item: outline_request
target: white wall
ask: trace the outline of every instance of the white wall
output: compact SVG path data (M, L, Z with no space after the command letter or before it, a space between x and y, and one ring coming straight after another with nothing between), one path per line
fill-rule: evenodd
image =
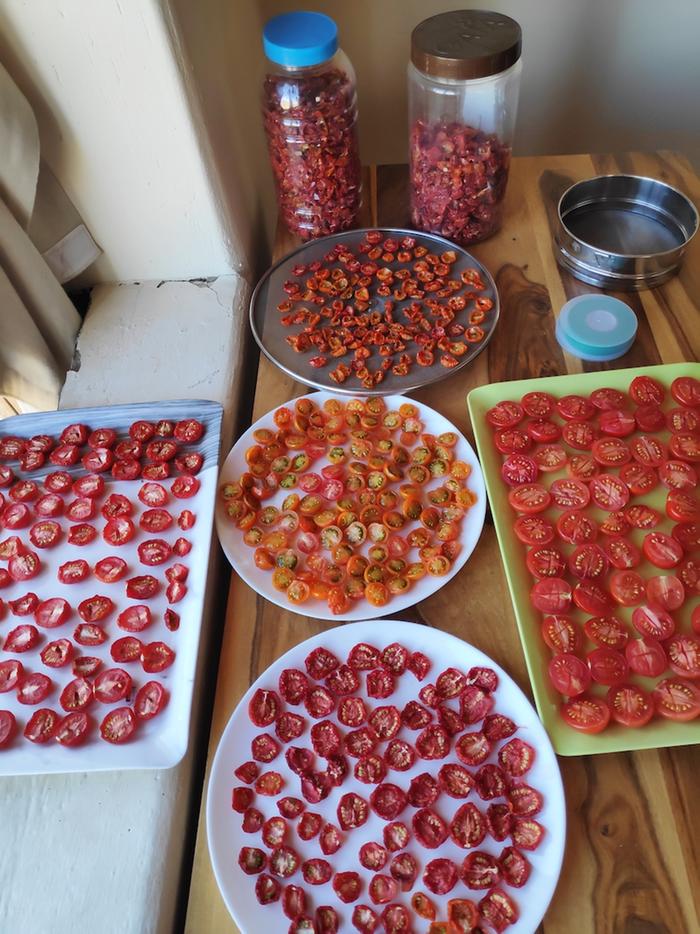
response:
M106 255L90 272L92 280L195 277L220 274L235 269L249 276L264 263L274 221L274 195L259 114L260 85L264 68L260 34L267 17L299 7L322 10L337 19L342 43L357 69L359 94L361 147L365 162L400 162L406 160L406 68L412 27L427 15L468 5L460 0L120 0L0 0L0 57L37 110L44 157L80 210ZM700 0L489 0L488 6L514 16L524 27L524 70L515 154L671 149L687 153L700 171Z
M516 18L523 28L523 77L515 147L516 154L531 154L677 149L691 157L700 172L700 0L481 0L472 4L463 0L304 0L302 7L330 14L338 22L341 44L353 62L358 78L362 158L369 162L402 162L407 158L406 73L412 28L424 18L446 10L470 7L495 9ZM259 0L262 21L275 14L299 8L299 0Z
M4 0L0 6L0 58L36 110L43 155L106 254L89 270L92 281L185 278L225 273L244 266L243 258L201 154L198 134L158 0Z

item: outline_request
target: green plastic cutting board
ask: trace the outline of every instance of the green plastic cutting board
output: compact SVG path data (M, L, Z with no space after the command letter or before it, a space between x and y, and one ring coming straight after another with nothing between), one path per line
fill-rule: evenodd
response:
M540 616L530 605L529 596L532 580L525 563L526 548L512 532L516 516L507 499L508 490L500 475L502 460L492 441L492 430L484 418L487 410L501 401L509 399L517 401L528 391L543 391L557 397L573 394L587 395L597 388L610 387L626 391L634 376L647 374L668 387L676 377L688 375L700 378L700 363L680 363L633 369L626 369L498 383L473 389L468 397L468 406L521 640L538 712L558 754L570 756L682 745L700 743L700 717L691 723L679 723L657 718L641 729L629 729L613 723L603 732L594 736L579 733L565 723L558 712L559 697L548 681L547 667L551 654L540 635ZM639 500L658 508L664 515L665 488L660 488ZM690 611L693 604L688 601L680 614L674 614L682 631L688 631ZM665 573L645 563L638 569L643 577ZM629 623L632 609L620 608L614 614ZM631 680L649 688L655 681L632 676ZM644 533L636 530L632 537L639 545ZM586 615L577 610L572 613L581 622ZM667 531L671 524L669 519L661 527ZM671 408L675 403L668 401L663 408ZM604 695L604 688L594 691Z

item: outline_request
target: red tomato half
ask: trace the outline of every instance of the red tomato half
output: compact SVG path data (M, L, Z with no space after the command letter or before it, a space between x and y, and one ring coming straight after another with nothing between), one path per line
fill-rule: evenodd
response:
M663 641L671 637L677 628L675 622L669 613L660 608L644 605L636 608L632 615L632 623L642 636Z
M700 690L691 682L678 677L661 680L652 691L652 695L657 713L666 718L683 722L694 720L700 713Z
M647 677L657 677L665 671L668 663L665 651L659 642L652 638L631 639L625 646L625 656L631 670L640 675Z
M691 634L679 634L669 639L665 646L672 671L676 674L691 680L700 679L700 638Z
M591 734L601 733L607 726L610 719L610 711L608 705L597 697L584 695L567 700L561 707L561 714L568 725L584 733Z
M96 700L106 704L114 703L123 699L130 693L132 684L131 676L125 670L117 668L103 670L96 678L93 684L93 693Z
M137 725L137 721L133 711L130 707L121 707L113 710L108 713L103 720L100 726L100 733L103 739L113 744L120 744L129 740L135 731Z
M592 678L595 682L607 686L614 686L622 683L627 679L629 672L628 664L623 654L617 650L605 647L599 647L588 654L588 661Z
M40 603L35 612L35 620L38 626L49 629L58 627L62 625L70 618L71 612L71 605L63 598L56 597L45 600Z
M654 714L654 707L651 697L638 686L629 684L610 687L607 697L607 701L614 721L628 727L640 727L648 723Z
M635 377L632 381L629 388L629 393L634 402L640 405L644 405L651 404L659 406L663 403L665 396L665 390L662 384L655 380L651 377L644 375Z
M15 736L17 729L16 719L13 713L8 710L0 710L0 749L7 747Z
M127 572L128 567L125 561L121 558L114 556L110 556L100 560L95 564L94 571L96 577L101 581L105 583L113 583L123 578Z
M144 670L149 673L157 673L162 671L171 666L175 660L175 652L163 642L153 642L144 646L142 653L141 659Z
M33 673L24 679L20 684L17 691L17 699L21 704L28 705L35 705L42 702L46 698L53 688L53 682L48 676L42 673Z
M75 746L79 745L86 739L92 724L88 715L83 711L77 711L69 714L61 720L56 729L55 734L55 738L61 745L70 746Z
M646 557L651 563L660 568L667 569L675 567L683 560L684 554L683 547L676 539L661 532L650 532L643 540L642 549Z
M644 580L640 575L631 570L617 570L609 577L608 586L612 597L622 606L630 607L639 605L644 600L646 593Z
M700 381L692 377L678 377L671 383L671 393L673 397L680 405L693 408L700 406Z
M162 710L166 703L168 695L164 687L157 681L149 681L142 686L137 693L134 702L134 712L137 718L141 720L148 720L153 718Z
M544 578L536 583L531 589L530 598L534 607L543 613L556 615L565 614L571 606L571 587L563 578Z
M548 672L550 680L557 691L561 694L568 697L575 697L585 692L591 684L591 674L587 665L575 655L567 653L562 653L554 656L549 663Z
M631 542L624 538L616 536L611 536L603 542L602 547L612 566L621 570L636 568L641 564L642 556L638 548Z
M103 530L103 537L106 542L114 546L121 546L127 544L134 537L135 531L135 527L132 521L126 516L121 515L114 518L109 519Z
M681 580L672 576L665 575L651 578L646 583L646 594L649 602L667 611L674 611L680 609L685 601L685 588Z

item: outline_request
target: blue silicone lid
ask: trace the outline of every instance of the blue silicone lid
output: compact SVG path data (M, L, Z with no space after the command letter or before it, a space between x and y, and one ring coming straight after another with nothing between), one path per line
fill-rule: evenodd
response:
M563 306L556 324L556 337L563 348L581 359L595 361L605 361L615 359L628 351L634 341L638 324L636 316L629 306L621 301L605 294L586 294L572 299Z
M331 58L338 49L337 27L334 21L324 14L313 12L294 12L279 15L268 21L263 30L263 45L266 56L271 60L284 66L301 67L318 64Z

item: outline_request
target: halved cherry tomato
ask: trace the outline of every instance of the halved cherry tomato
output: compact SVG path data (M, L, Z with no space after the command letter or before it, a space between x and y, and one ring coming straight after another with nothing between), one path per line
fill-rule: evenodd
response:
M691 682L679 677L674 677L661 680L652 691L652 695L656 711L660 715L669 719L684 722L696 719L700 713L700 690Z
M123 699L130 693L132 684L131 676L125 670L117 668L103 670L96 678L92 687L94 698L98 701L105 704L114 703Z
M108 713L103 720L100 727L100 733L103 739L114 744L120 744L129 740L134 733L137 725L137 721L133 711L130 707L121 707L113 710Z
M620 684L610 688L607 696L607 700L613 720L627 727L641 727L650 721L654 714L654 707L651 697L638 686L630 684Z
M668 663L666 654L660 643L652 638L644 638L640 639L631 639L625 646L625 657L632 671L646 677L657 677L665 671Z
M141 720L149 720L159 714L167 702L168 696L164 687L157 681L148 681L138 691L134 700L134 712L137 718Z
M145 645L142 652L141 660L144 671L151 673L157 673L162 671L171 666L175 660L175 652L163 642L157 641Z
M566 722L575 729L588 734L598 734L606 728L610 719L610 709L604 701L597 697L589 695L581 695L564 702L561 707L561 713Z
M554 656L549 663L548 672L550 680L555 688L559 693L568 697L574 697L584 693L590 685L591 679L591 674L587 665L578 657L569 653L561 653Z
M627 679L629 672L628 664L623 654L615 649L604 647L600 647L588 653L588 663L593 681L608 687L623 683Z

